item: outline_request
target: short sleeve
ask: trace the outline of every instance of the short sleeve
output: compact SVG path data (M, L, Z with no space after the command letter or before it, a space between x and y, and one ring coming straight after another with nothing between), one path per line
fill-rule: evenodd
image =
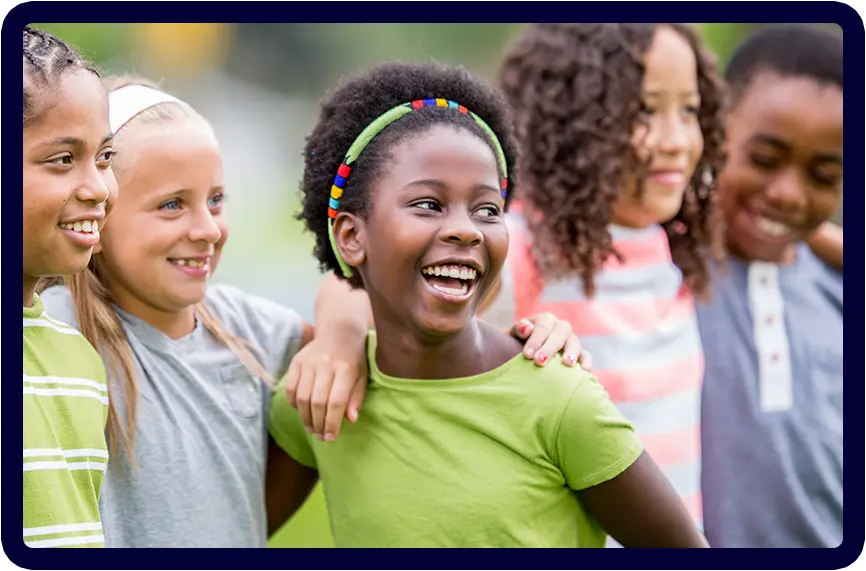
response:
M208 287L207 305L217 316L231 333L248 341L254 348L254 353L269 372L277 379L282 378L287 371L291 360L299 350L302 342L304 321L295 310L275 302L256 296L248 294L232 286L221 284Z
M559 465L566 478L568 487L576 491L594 486L612 479L623 472L634 463L643 451L643 447L630 422L621 415L603 388L593 376L587 374L582 377L567 403L561 417L555 440L555 448Z
M310 443L309 436L298 412L289 402L285 392L285 381L280 382L270 400L269 423L269 433L279 447L297 462L312 469L317 469L316 459Z

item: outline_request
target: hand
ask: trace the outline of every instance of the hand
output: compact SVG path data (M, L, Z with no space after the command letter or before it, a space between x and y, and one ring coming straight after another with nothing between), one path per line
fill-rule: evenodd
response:
M592 356L588 351L584 351L578 338L573 332L571 325L566 321L557 319L552 313L543 313L520 321L511 329L511 335L521 340L527 339L523 353L526 358L533 359L536 365L545 366L550 356L560 352L563 354L562 362L567 366L573 366L579 362L584 370L590 371L592 366Z
M299 351L292 360L286 378L286 393L288 400L299 412L307 431L327 442L334 441L338 436L344 415L352 423L356 423L367 386L367 363L365 343L348 343L344 340L331 340L324 338L316 338Z

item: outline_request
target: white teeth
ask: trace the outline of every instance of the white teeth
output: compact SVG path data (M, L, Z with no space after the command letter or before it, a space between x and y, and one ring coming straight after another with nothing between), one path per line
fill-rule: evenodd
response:
M76 232L89 233L99 233L98 221L86 221L79 221L72 223L68 223L60 224L59 226L64 229L72 230Z
M434 266L423 268L422 273L426 275L437 276L441 276L468 281L474 280L477 276L477 271L474 269L466 266L456 265L449 266Z
M468 292L469 286L467 283L463 282L460 288L450 288L446 287L436 284L432 284L433 288L441 292L454 296L464 296Z
M171 259L170 262L175 265L182 266L186 266L196 268L203 268L208 265L208 261L203 261L188 259Z
M762 217L757 217L757 225L758 229L767 234L773 236L781 236L790 232L791 230L788 226L782 223Z

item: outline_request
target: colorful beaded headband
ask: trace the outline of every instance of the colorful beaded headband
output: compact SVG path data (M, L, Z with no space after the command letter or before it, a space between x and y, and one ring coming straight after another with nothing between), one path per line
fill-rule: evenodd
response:
M504 205L507 194L507 166L504 153L496 135L483 119L456 102L440 98L416 100L396 106L381 115L366 127L353 142L339 167L331 188L328 212L329 220L328 232L331 246L345 277L352 277L352 271L339 254L333 232L333 224L339 209L339 202L352 169L351 165L356 161L363 150L375 136L396 120L415 110L425 107L446 107L471 116L479 127L489 136L495 147L498 163L503 176L501 183L501 197Z

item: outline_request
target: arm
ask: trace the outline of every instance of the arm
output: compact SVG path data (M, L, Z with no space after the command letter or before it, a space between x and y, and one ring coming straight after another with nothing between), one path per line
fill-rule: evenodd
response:
M299 464L287 454L269 437L268 441L268 461L266 475L266 503L268 535L272 535L282 527L306 501L318 480L318 475L317 471Z
M826 263L839 270L843 270L843 251L842 247L843 237L843 232L842 228L830 222L825 222L811 235L805 240L813 252Z
M654 547L659 548L703 548L710 547L695 525L681 500L656 464L648 454L643 453L632 465L619 475L608 481L580 491L578 495L598 523L621 545L628 548Z
M555 451L559 466L566 478L567 484L579 497L588 511L607 533L625 547L708 547L682 501L664 475L645 451L630 422L624 418L601 385L589 374L577 370L581 378L574 379L575 388L567 402L555 431Z

